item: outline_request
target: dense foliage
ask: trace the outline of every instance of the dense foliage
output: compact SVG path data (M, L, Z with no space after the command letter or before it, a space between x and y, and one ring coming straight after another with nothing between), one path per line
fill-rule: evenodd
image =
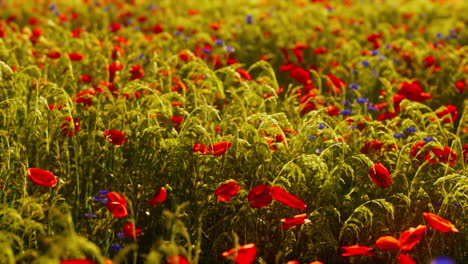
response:
M225 1L199 0L87 0L73 1L21 0L0 2L0 255L0 263L323 263L426 263L441 255L462 263L468 260L468 141L468 101L466 87L468 80L468 5L464 1L450 0L310 0L247 0Z

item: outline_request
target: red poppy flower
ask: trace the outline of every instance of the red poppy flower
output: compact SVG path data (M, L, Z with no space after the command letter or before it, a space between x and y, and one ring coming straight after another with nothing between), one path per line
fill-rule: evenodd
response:
M186 258L182 256L178 255L179 256L169 256L165 264L190 264Z
M85 259L73 259L71 260L64 260L60 261L60 264L95 264L97 263L91 260Z
M449 221L440 217L440 216L430 213L423 213L424 219L428 222L431 227L440 232L459 232L459 230Z
M49 50L46 54L46 56L50 59L57 59L61 57L61 53L57 51L53 50Z
M210 151L210 148L207 146L199 143L195 143L192 147L192 151L195 152L201 153L203 155L208 155Z
M232 145L232 143L231 142L223 141L222 142L216 143L211 146L211 149L213 153L213 155L218 156L224 154Z
M436 63L436 59L432 56L426 56L424 59L425 67L428 68L432 66Z
M423 235L427 229L427 225L420 225L415 228L411 228L407 230L400 234L399 239L400 249L404 251L409 251L413 249L420 241L421 240Z
M80 126L79 119L77 118L66 117L65 120L68 121L64 123L61 125L62 131L61 129L62 136L70 136L68 137L74 136L79 130L80 132Z
M271 188L270 186L262 185L257 185L251 189L248 195L248 201L252 203L250 203L250 207L255 208L262 208L269 205L270 204L272 200L272 196L270 193Z
M319 47L321 48L317 48L313 50L313 53L318 55L326 53L328 50L326 47Z
M376 140L372 140L370 141L366 141L364 145L360 150L361 153L366 154L378 154L382 152L383 152L385 144L385 143Z
M312 262L308 263L310 264L325 264L323 262L319 261L314 261Z
M52 187L56 186L57 182L57 180L55 176L54 176L52 172L36 168L30 168L26 170L26 175L37 185L39 185L45 187Z
M235 196L236 196L241 188L242 187L238 186L236 181L232 181L223 184L219 187L216 189L214 194L218 196L217 199L222 202L227 202Z
M232 249L228 251L222 252L222 256L231 258L232 259L237 263L235 264L249 264L253 262L254 262L257 252L255 244L251 243L243 245L239 248Z
M69 53L68 56L71 61L81 61L83 59L83 55L80 53Z
M117 71L121 71L124 67L124 65L118 62L114 62L110 64L108 64L110 65L103 67L109 71L109 81L112 82L113 82L114 79Z
M159 190L153 197L149 202L150 205L154 206L165 201L167 198L167 192L165 188L166 187L161 187Z
M458 157L454 150L453 150L448 147L444 146L443 149L439 147L435 147L431 149L431 151L426 154L425 159L427 161L430 163L442 162L443 163L449 163L450 165L454 165L457 158Z
M144 77L144 72L142 66L137 64L138 65L132 65L131 67L132 69L130 71L131 77L130 75L130 80L140 79Z
M412 156L417 159L420 160L424 159L425 157L429 152L429 150L426 150L422 152L421 151L425 145L427 143L422 141L421 141L414 144L410 151L411 156Z
M312 221L308 219L304 219L308 216L305 213L303 214L298 215L288 218L281 219L282 225L281 229L288 229L294 226L299 225L306 223L310 223Z
M331 81L331 85L329 84L332 94L340 94L342 88L346 87L346 83L342 80L336 77L332 74L327 74L328 77Z
M127 237L133 239L134 239L141 235L139 233L143 231L143 229L136 229L135 230L134 225L132 222L128 222L128 223L124 225L123 230L123 235Z
M296 260L290 260L292 261L287 261L286 264L298 264L300 263Z
M127 143L128 141L127 135L117 130L109 129L111 130L107 130L103 131L103 136L110 139L109 143L116 145L122 145Z
M389 250L398 250L400 249L399 240L391 236L383 236L379 238L378 238L376 242L376 247L380 249Z
M275 186L271 190L271 194L273 199L277 200L277 201L286 205L290 207L295 208L302 210L305 210L307 206L302 200L300 200L293 195L288 193L283 189Z
M382 113L376 120L379 121L385 121L383 120L391 119L397 116L397 113L387 111L387 112Z
M463 155L465 163L467 163L468 161L468 144L465 144L463 147Z
M290 69L289 73L291 78L305 85L306 84L311 80L311 73L308 71L300 67L297 67L293 65L295 68Z
M440 111L436 112L437 117L440 119L447 115L449 116L445 118L441 121L444 123L451 123L457 119L459 113L457 107L449 104L449 105L444 106Z
M374 182L380 187L384 189L385 188L389 187L391 184L392 180L388 171L385 166L379 163L375 163L373 167L371 169L370 167L369 175Z
M419 83L418 81L414 81L410 83L402 83L399 89L398 93L404 96L408 99L414 101L419 102L427 100L432 98L432 95L423 91L423 89Z
M355 245L351 245L353 246L344 246L341 248L347 252L342 253L341 256L355 256L360 255L373 256L373 254L368 252L374 249L370 247Z
M127 216L128 214L126 206L127 206L127 202L124 196L116 192L110 192L106 194L106 195L109 201L106 205L106 207L114 216L115 217L121 218Z
M466 87L466 82L465 80L462 80L455 82L455 86L457 90L461 93L463 93L465 91Z
M397 262L400 264L417 264L412 258L403 253L399 253L398 257L397 258Z
M250 74L246 70L242 69L240 69L240 68L236 70L237 74L238 72L239 74L243 79L248 80L252 80L252 78Z
M339 114L339 110L337 106L333 105L327 105L327 113L331 116L335 116Z
M90 83L94 80L93 79L91 76L85 74L83 74L80 79L81 82L86 83Z
M92 106L93 102L91 98L97 93L91 90L87 90L77 93L73 99L76 103L81 103L84 105L89 107Z

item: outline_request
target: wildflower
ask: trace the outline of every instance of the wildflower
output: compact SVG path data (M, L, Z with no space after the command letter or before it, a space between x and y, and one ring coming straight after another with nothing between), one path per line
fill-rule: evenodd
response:
M304 214L297 215L289 218L281 219L282 225L281 229L288 229L294 226L299 225L306 223L310 223L311 222L309 219L305 219L307 216L308 215L304 213Z
M79 130L80 132L80 126L79 119L77 118L66 117L65 120L66 122L61 125L62 131L61 129L62 136L66 136L70 137L75 135Z
M86 83L91 83L93 79L91 76L84 74L83 74L80 79L81 82Z
M457 119L459 113L457 107L453 105L450 104L445 106L439 111L435 113L439 119L441 119L445 116L449 116L442 120L443 123L451 123Z
M425 219L431 227L440 232L459 232L459 230L449 221L440 217L440 216L430 213L423 213L423 215Z
M443 256L439 256L441 257L438 257L432 260L430 264L455 264L455 261L453 259Z
M309 82L310 82L311 74L310 72L300 67L295 67L289 71L289 74L291 78L305 85L306 84Z
M83 216L88 217L93 217L94 218L98 216L95 214L86 214Z
M430 142L435 141L435 139L431 137L427 137L423 139L425 142Z
M50 59L57 59L61 57L61 53L57 51L53 50L49 50L46 54L46 56Z
M82 60L84 56L80 53L69 53L68 56L71 61L80 61Z
M378 238L376 242L376 247L380 249L389 250L398 250L400 249L399 240L391 236L383 236L379 238Z
M355 101L360 104L366 103L368 100L367 98L357 98Z
M126 206L127 206L127 202L125 198L120 194L116 192L110 192L106 194L106 195L109 201L106 205L106 208L115 216L113 217L121 218L127 216L128 214Z
M333 94L337 94L341 93L341 89L345 87L346 87L346 83L342 80L338 78L331 74L327 74L327 76L331 81L331 86L330 83L328 84L332 93Z
M271 192L272 198L278 201L279 202L284 204L290 207L295 208L302 210L305 210L307 206L302 200L300 200L293 195L288 193L283 189L275 186L276 187L272 187Z
M337 106L333 105L327 105L327 113L331 116L335 116L339 114L339 110Z
M222 255L224 257L229 257L234 260L237 264L249 264L254 262L257 252L255 244L251 243L243 245L239 248L232 249L228 251L223 252Z
M131 66L132 69L128 72L131 74L130 79L131 80L140 79L144 77L144 72L142 66L138 64L134 65Z
M213 155L218 156L224 154L232 145L232 143L231 142L223 141L222 142L216 143L211 146L211 150L213 151Z
M454 150L444 146L443 149L439 147L436 147L432 148L430 152L426 154L425 159L427 161L430 163L440 162L445 163L449 163L450 165L454 165L457 158L458 157Z
M236 181L232 181L223 184L215 190L214 194L219 197L217 197L218 201L225 202L227 202L235 196L236 196L241 188L242 187L238 186Z
M250 207L255 208L262 208L269 205L273 199L271 193L270 195L271 188L270 186L264 185L257 185L251 189L248 195L248 201L252 203L250 203Z
M402 95L406 98L413 101L419 102L427 100L432 98L432 95L429 93L423 92L423 88L421 86L418 81L414 81L410 83L402 83L398 91L398 93Z
M223 42L225 41L219 39L215 40L215 44L219 45L223 45L225 43Z
M385 143L376 140L372 140L370 141L366 141L364 145L360 150L361 153L366 154L378 154L382 152L385 145Z
M234 52L235 50L235 48L230 46L224 46L224 49L228 52Z
M50 188L55 187L57 183L57 179L56 178L53 174L52 172L36 168L30 168L26 170L26 174L31 181L37 185Z
M403 253L399 253L398 257L397 258L397 262L400 264L416 264L416 262L410 257Z
M93 197L93 202L102 202L106 204L109 201L107 197Z
M355 90L359 89L359 85L355 83L351 83L353 84L350 84L350 89Z
M392 136L395 138L404 138L407 136L405 134L401 133L396 133Z
M313 51L313 53L318 55L327 53L328 49L325 47L321 47L319 48L315 48Z
M465 91L466 87L466 82L465 80L461 80L456 82L455 83L455 88L461 93L463 93Z
M340 255L343 256L355 256L360 255L373 256L373 254L368 252L374 249L370 247L355 245L351 245L353 246L343 246L342 249L347 252L345 252Z
M111 130L107 130L103 131L103 136L106 138L110 139L109 143L116 145L123 145L127 143L128 141L127 135L117 130L109 129Z
M97 263L91 260L85 259L72 259L70 260L64 260L60 261L60 264L95 264Z
M114 244L116 245L111 245L110 248L112 251L120 251L123 247L120 245L118 244Z
M246 23L249 24L253 24L253 16L251 15L247 15L246 18Z
M238 72L239 74L243 79L248 80L252 80L252 78L250 74L246 70L242 69L240 69L240 68L236 70L237 74Z
M427 225L420 225L415 228L411 228L407 230L400 234L399 239L400 249L404 251L409 251L413 249L421 240L423 235L427 229Z
M407 133L413 133L417 131L418 130L414 127L409 127L405 129L404 132Z
M370 63L369 62L364 60L365 61L361 61L361 64L365 67L369 67L370 65Z
M375 163L373 167L371 168L370 169L369 175L374 182L380 187L384 189L390 186L392 181L390 174L385 166L379 163Z
M136 238L141 235L139 233L143 231L143 229L136 229L135 230L134 225L132 222L128 222L128 223L124 225L123 230L123 232L124 236L132 239L136 239Z
M354 112L351 110L343 110L339 112L341 113L339 114L344 115L350 115Z
M167 198L167 192L165 188L166 187L161 187L158 191L149 202L149 203L151 206L155 206L160 203L164 202Z
M166 263L164 264L190 264L186 258L180 255L176 255L178 256L169 256Z

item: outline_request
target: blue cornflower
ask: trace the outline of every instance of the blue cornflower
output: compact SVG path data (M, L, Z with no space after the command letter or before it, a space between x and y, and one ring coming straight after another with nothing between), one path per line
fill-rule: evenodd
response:
M110 192L106 190L102 190L97 192L99 193L97 194L101 195L105 195ZM140 56L142 56L141 54Z
M229 52L234 52L235 50L236 49L230 46L224 46L224 49Z
M176 36L180 36L182 33L183 32L177 31L175 33Z
M202 52L207 53L211 53L211 49L205 48L204 49L203 47Z
M55 5L57 4L52 4L49 6L49 10L55 10L57 6Z
M358 73L358 71L354 70L352 70L351 73L355 75L359 74Z
M85 217L97 217L97 215L95 214L85 214Z
M378 107L373 106L369 104L367 106L368 111L369 110L378 111L379 110Z
M345 106L347 106L351 105L351 102L349 100L345 100L344 103Z
M343 110L339 112L341 113L339 114L344 115L350 115L354 112L351 110Z
M360 104L366 103L368 100L367 98L358 98L354 100L356 101L356 102Z
M319 124L319 129L323 129L327 127L323 124Z
M364 60L365 61L361 61L361 64L365 67L369 67L370 65L370 63L368 61Z
M246 18L246 23L249 24L253 24L253 16L251 15L247 15Z
M347 128L353 130L356 129L358 128L356 126L351 126Z
M461 205L459 203L455 202L451 203L457 208L461 208Z
M394 58L393 60L392 58L392 63L395 64L399 63L398 62L398 60Z
M379 51L375 50L373 50L372 52L371 50L371 55L375 56L380 54Z
M310 135L307 137L310 139L315 139L317 137Z
M130 19L126 20L126 23L124 24L128 25L132 25L133 23L134 22Z
M404 132L407 133L412 133L417 131L418 130L414 127L409 127L405 129Z
M219 39L215 40L215 44L219 45L223 45L225 43L223 42L225 41Z
M431 137L427 137L423 139L426 143L427 142L435 141L435 139Z
M359 89L359 85L355 83L351 83L353 84L350 84L350 88L353 90L355 90Z
M430 264L455 264L455 261L453 259L443 256L439 256L441 257L438 257L432 260Z
M436 35L438 38L442 38L443 36L444 35L440 33L436 33Z
M381 60L385 60L388 59L384 56L379 56L379 59Z
M138 57L138 59L143 59L146 57L142 54L141 53Z
M184 40L188 40L191 39L187 36L184 36L183 39Z
M96 202L107 202L108 200L108 198L106 197L93 197L93 201Z
M397 133L392 136L395 138L404 138L407 136L405 134L401 133Z
M115 245L111 245L110 248L111 250L116 251L120 251L123 247L121 245L117 244Z

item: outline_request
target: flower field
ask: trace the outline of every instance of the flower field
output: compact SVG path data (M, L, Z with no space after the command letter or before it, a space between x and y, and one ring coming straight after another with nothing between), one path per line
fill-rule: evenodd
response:
M4 0L0 2L0 220L0 263L81 264L141 263L184 264L236 263L321 264L359 263L440 264L468 263L468 16L468 2L455 0L250 0L223 1L207 0Z

